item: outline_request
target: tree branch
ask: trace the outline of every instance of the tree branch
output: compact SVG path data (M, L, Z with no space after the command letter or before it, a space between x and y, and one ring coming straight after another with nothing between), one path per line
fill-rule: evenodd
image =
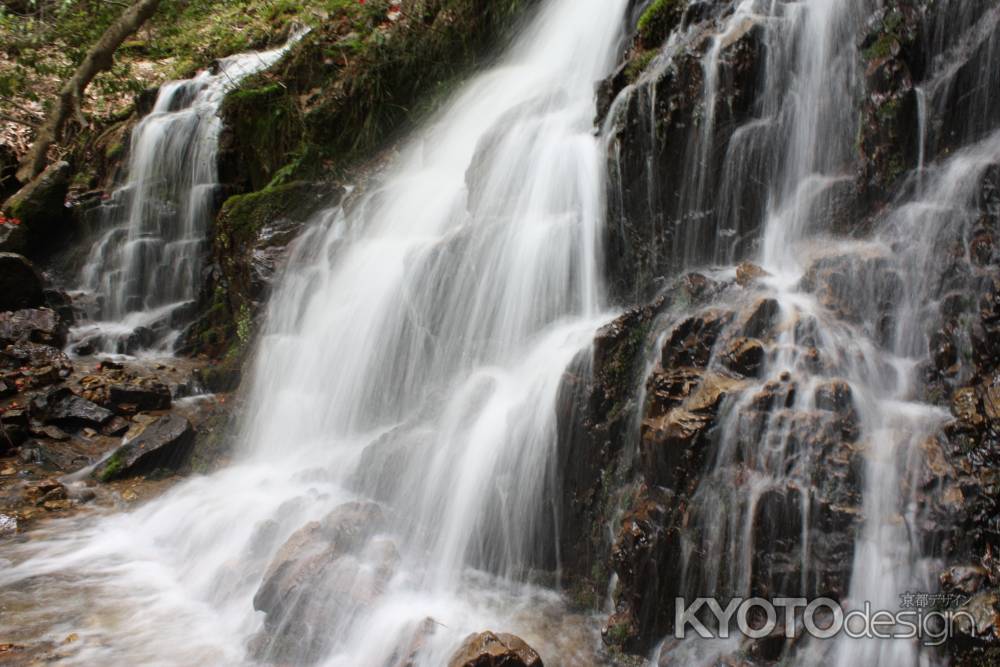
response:
M36 138L21 164L17 174L19 182L28 183L45 168L49 148L60 140L66 121L79 108L80 100L86 88L96 75L111 68L115 51L129 36L136 32L149 17L153 15L161 0L137 0L114 21L92 47L74 73L63 85L58 95L58 100L43 124L39 127Z

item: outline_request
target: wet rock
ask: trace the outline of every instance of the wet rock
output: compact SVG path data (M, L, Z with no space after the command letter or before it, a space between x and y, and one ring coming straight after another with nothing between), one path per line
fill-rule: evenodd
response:
M30 428L31 435L39 437L46 438L57 441L65 441L70 439L69 435L54 425L43 425L39 423L33 423Z
M17 517L7 514L0 514L0 538L10 537L16 535L19 529L18 521Z
M955 619L955 628L960 636L995 645L1000 637L1000 595L995 590L979 592L962 605L958 610L964 614Z
M435 634L438 624L433 618L427 617L421 621L413 631L408 639L401 642L399 646L383 667L416 667L418 655L422 651L431 635Z
M722 364L731 371L747 377L757 377L762 368L766 355L763 345L759 339L741 337L733 340L729 343L722 357Z
M27 503L37 506L43 506L46 502L67 500L68 496L66 489L61 483L53 479L49 479L27 486L24 491L24 497Z
M11 311L29 308L36 308L44 305L44 297L42 281L41 277L35 268L24 256L6 252L0 252L0 311Z
M705 20L705 24L677 32L666 66L649 67L661 43L646 51L637 51L629 74L635 85L623 88L608 119L613 147L608 156L608 212L604 243L607 275L612 296L628 304L647 299L662 285L657 280L676 271L679 266L720 263L749 254L766 205L766 192L754 179L749 179L724 203L718 197L698 196L691 185L699 170L703 177L703 193L720 193L728 156L726 149L736 130L754 115L766 45L765 30L753 20L737 26L721 45L718 62L716 107L710 115L705 108L705 70L703 60L711 17L717 11L697 2L704 11L690 10L687 21ZM708 135L713 147L703 164L695 164L697 150L692 137ZM681 5L661 2L649 4L651 8ZM709 116L715 120L713 128L701 127Z
M171 405L171 392L167 386L152 380L127 384L113 384L108 389L108 402L118 413L131 414L137 411L168 410Z
M175 414L169 414L158 418L149 424L137 435L122 445L103 461L94 468L93 476L103 482L153 472L157 470L177 470L186 460L194 445L195 434L192 425L185 417Z
M330 622L339 614L369 604L382 593L396 566L399 556L392 541L374 537L385 527L385 518L379 506L373 503L353 502L338 507L320 521L313 521L294 533L277 552L264 574L253 601L256 610L265 612L265 628L252 642L251 651L261 660L309 662L318 658L336 640L313 621L321 617Z
M52 423L64 428L74 429L88 427L99 427L107 422L114 416L112 412L90 401L75 394L68 388L62 386L32 400L31 405L31 412L32 416L47 423Z
M72 370L72 365L67 356L57 348L49 345L27 342L10 344L0 350L0 368L5 363L12 368L29 366L29 372L35 372L47 367L54 369L57 374L62 377Z
M133 355L143 350L153 347L157 341L157 335L155 331L148 327L138 327L126 337L118 341L117 347L116 351L120 354Z
M644 307L631 309L599 331L595 339L593 354L583 352L571 363L563 377L557 400L556 411L558 436L557 463L563 482L563 492L560 498L559 527L558 533L562 544L560 566L567 572L575 572L581 591L592 591L604 584L586 581L595 572L601 572L609 546L607 533L594 527L607 525L610 504L607 499L607 471L616 468L616 459L623 454L634 433L634 424L641 408L638 398L652 341L653 324L667 303L662 297Z
M539 655L521 639L511 634L487 632L470 635L448 663L448 667L543 667L543 663Z
M770 276L768 272L759 266L751 262L747 261L738 265L736 271L736 283L743 287L749 287L755 284L762 278Z
M670 490L653 487L642 487L633 501L631 510L622 518L621 527L611 550L611 565L619 580L614 612L602 630L602 638L605 644L633 653L644 653L651 642L663 637L666 628L672 627L674 600L680 593L680 579L672 574L681 570L682 550L680 527L683 520L683 511L677 498Z
M54 311L48 308L28 309L9 312L0 312L0 344L9 344L23 342L32 342L62 348L66 343L67 328L63 319Z
M114 416L109 421L102 425L100 431L103 436L120 437L126 434L130 427L130 423L122 417L118 416Z
M680 405L695 391L701 382L703 375L697 369L689 368L680 368L667 371L658 368L651 374L647 384L647 392L649 400L645 416L654 418L663 416L672 408Z
M29 437L27 430L24 426L14 423L0 422L0 455L5 455L23 444Z
M701 368L707 366L712 354L712 350L720 333L732 318L732 313L722 310L712 309L683 321L672 331L661 352L661 367L666 368L677 366L687 366Z
M919 72L924 66L915 59L920 52L921 24L920 12L911 0L902 0L894 5L880 8L869 19L868 32L861 46L865 65L866 95L863 102L858 144L862 158L859 162L859 180L869 200L882 201L910 167L917 166L919 141L917 96L914 87L914 67Z
M948 593L955 593L970 596L981 590L990 580L990 571L981 565L957 565L949 568L942 573L939 578L942 590Z
M662 417L643 421L641 432L644 466L651 476L651 481L669 488L681 488L686 486L692 472L698 470L705 456L704 437L712 422L712 416L693 412L680 408L675 408Z
M980 399L977 390L971 386L957 390L954 394L952 400L952 413L964 424L973 428L978 428L984 424L985 420L982 414L982 409Z
M741 321L740 327L743 336L751 338L767 339L773 335L773 330L780 314L780 306L776 299L768 298L763 298L756 301L740 315Z

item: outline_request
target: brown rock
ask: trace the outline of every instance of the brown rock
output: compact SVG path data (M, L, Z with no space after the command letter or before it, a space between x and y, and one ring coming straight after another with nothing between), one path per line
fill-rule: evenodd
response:
M954 394L952 400L952 412L957 418L967 425L977 428L983 425L985 420L981 412L981 408L979 399L976 388L968 387L957 390Z
M740 337L731 341L726 348L721 361L725 367L734 372L749 377L757 377L761 370L766 354L763 345L759 339Z
M736 283L743 287L748 287L754 284L761 278L772 275L756 264L747 261L740 264L736 270Z
M662 349L661 358L661 366L665 369L681 366L704 368L708 363L711 357L712 350L721 331L732 320L732 313L717 309L710 309L687 319L676 326Z
M519 637L505 633L496 634L488 631L478 634L470 635L449 662L447 667L543 667L543 663L539 655Z
M754 302L750 308L741 314L741 330L744 337L766 339L772 335L780 313L780 306L776 299L770 298L762 298Z

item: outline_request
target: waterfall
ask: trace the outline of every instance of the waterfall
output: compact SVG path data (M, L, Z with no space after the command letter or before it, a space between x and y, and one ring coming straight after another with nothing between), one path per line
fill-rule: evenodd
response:
M831 597L846 610L898 611L905 592L937 590L946 564L939 513L961 503L970 475L945 481L948 405L933 390L1000 392L1000 379L974 378L975 317L999 320L996 232L1000 145L1000 10L993 0L938 0L924 7L921 55L895 108L913 104L913 151L891 168L865 152L864 135L890 93L871 90L885 45L866 44L893 8L881 0L742 0L689 3L664 43L624 49L630 0L545 0L496 63L463 83L370 180L315 215L295 242L273 288L242 396L236 461L221 472L190 479L131 511L45 522L23 542L0 544L0 610L0 636L57 644L71 631L80 639L61 649L65 664L320 664L335 667L440 667L471 632L516 632L554 665L620 664L602 646L600 619L570 602L559 578L572 568L562 539L572 455L592 455L597 487L580 486L585 549L605 548L593 570L578 578L611 614L602 641L648 657L654 666L727 664L745 658L762 664L936 667L947 658L915 640L850 638L783 637L703 639L672 636L676 600ZM105 206L105 231L84 274L97 321L77 336L102 335L109 350L148 327L153 345L169 348L177 331L172 319L192 297L215 184L216 110L232 81L281 56L277 51L234 58L222 70L163 87L153 112L134 129L128 181ZM563 400L587 402L577 447L563 452ZM616 93L595 128L595 84L603 79ZM862 170L894 172L880 192ZM614 70L622 51L646 69ZM948 531L991 519L961 517ZM617 299L642 306L616 314Z
M997 10L961 3L941 3L928 47L929 81L914 90L920 132L915 179L877 220L877 232L867 241L837 238L838 195L854 178L859 109L866 93L861 47L866 19L880 5L869 0L815 0L797 3L748 0L716 15L714 35L694 37L704 74L694 126L677 125L689 133L685 154L667 128L642 148L645 156L672 149L686 167L658 182L671 196L652 191L650 208L671 210L673 195L681 204L663 234L674 272L696 269L713 278L732 281L735 261L750 259L762 268L756 285L721 291L700 313L682 299L660 319L662 331L689 331L685 325L721 328L700 381L723 397L705 441L686 474L700 478L680 521L679 595L686 599L747 597L818 596L847 583L839 598L846 609L898 610L905 591L936 591L937 555L928 551L919 479L949 413L921 396L930 333L942 318L936 309L957 286L939 275L957 254L955 273L977 273L963 253L976 220L981 179L1000 154L994 123L995 67L967 65L997 62ZM935 665L940 657L914 640L853 640L843 635L833 641L797 641L787 664L886 665ZM720 42L755 30L763 56L752 105L740 116L729 101L728 135L719 130ZM624 91L609 113L611 135L617 136L664 80L685 91L685 26L678 27L647 77ZM656 664L706 664L745 649L738 640L677 642L668 637L653 652ZM745 379L733 376L723 343L743 336L769 339L760 369ZM677 380L665 362L647 369L647 390ZM678 420L660 447L681 448L679 430L696 428ZM968 115L941 119L941 109L957 99ZM704 389L681 404L694 412L706 410ZM753 242L734 249L728 233L740 228ZM722 165L708 158L722 135L727 141ZM636 436L648 438L660 417L654 413ZM682 478L662 482L671 492L682 493ZM715 201L703 201L706 183L716 184ZM662 335L652 351L668 358ZM611 148L621 176L621 144ZM648 112L666 116L667 103Z
M61 575L37 586L35 613L72 605L73 595L99 598L81 636L89 640L72 661L123 660L139 663L238 663L249 658L350 667L388 665L426 622L435 630L423 639L413 664L442 666L468 632L490 629L516 632L549 656L591 650L596 634L588 618L560 631L547 619L564 604L543 573L557 568L553 493L556 395L565 370L609 315L603 311L599 233L604 211L603 145L594 130L595 83L610 71L621 47L627 0L548 0L498 64L466 84L375 183L317 217L296 246L273 297L254 361L241 440L243 462L211 477L193 480L133 512L40 535L45 550L14 550L0 580L8 592L53 573L72 573L72 595ZM271 580L268 564L346 513L365 517L366 531L317 578L275 602L260 584ZM154 144L174 113L200 118L187 106L151 116L136 133ZM141 307L127 294L109 294L109 314ZM146 299L143 308L180 298L179 292ZM129 210L156 208L134 192ZM563 646L585 627L580 646ZM129 239L144 248L141 225ZM124 253L120 271L132 271Z
M74 332L74 339L97 351L133 353L144 348L171 352L186 317L184 310L197 297L210 222L218 207L220 194L217 171L218 139L222 123L217 114L226 94L244 78L277 62L288 46L267 51L246 53L220 59L211 70L203 70L192 79L167 82L160 87L153 108L132 130L123 182L98 209L98 235L81 273L81 289L89 320Z

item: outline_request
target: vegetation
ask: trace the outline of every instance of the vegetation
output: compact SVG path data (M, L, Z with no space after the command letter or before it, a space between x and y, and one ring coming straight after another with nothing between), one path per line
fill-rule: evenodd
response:
M637 25L638 35L642 44L646 48L655 48L661 46L676 26L680 24L687 4L687 0L653 0L640 18Z

